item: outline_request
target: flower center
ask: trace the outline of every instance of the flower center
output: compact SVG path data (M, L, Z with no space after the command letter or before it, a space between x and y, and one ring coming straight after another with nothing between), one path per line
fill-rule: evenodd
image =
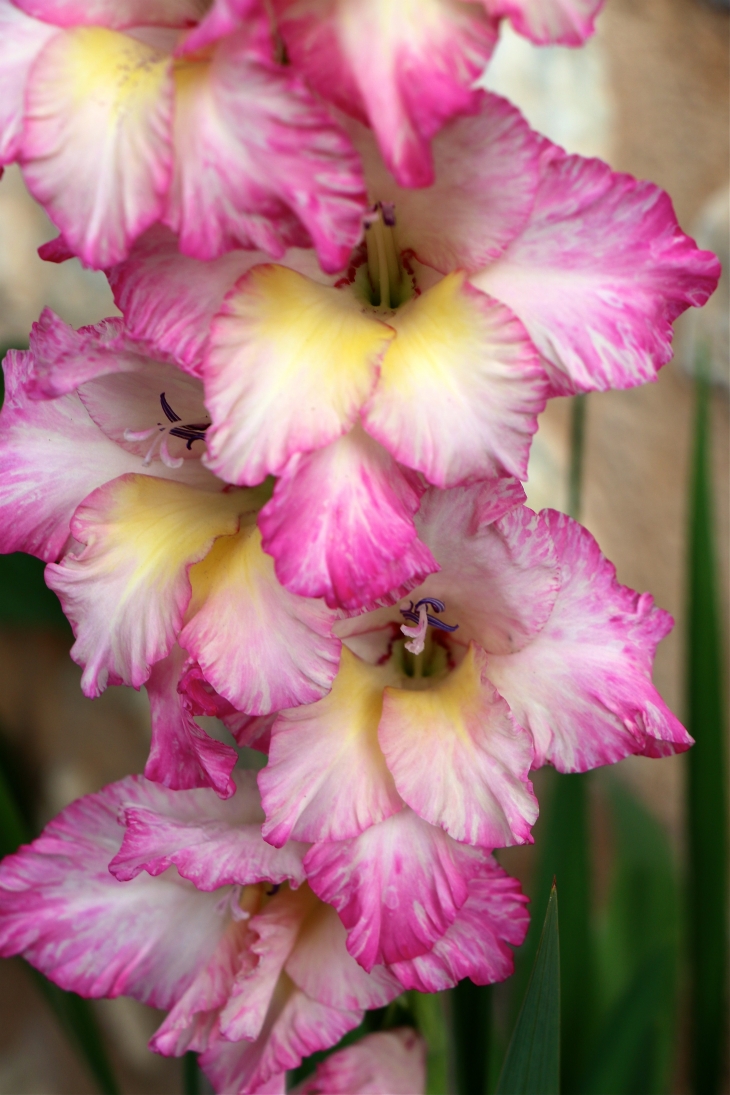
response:
M445 612L445 603L435 598L423 598L417 602L410 601L408 608L401 608L400 612L404 618L417 626L411 627L406 624L402 625L400 631L412 640L405 644L405 649L415 655L421 654L425 647L428 626L451 633L457 630L459 625L449 625L429 612L429 607L435 613Z
M396 243L395 230L396 223L394 203L378 202L365 217L367 260L367 269L372 290L372 303L375 308L391 311L397 308L413 295L412 277L402 268Z
M168 402L164 392L160 394L160 406L170 426L159 421L155 426L142 431L124 430L124 439L129 442L145 441L152 438L152 442L143 460L144 466L149 466L158 448L160 460L169 468L179 468L183 463L183 457L173 457L169 451L168 440L170 436L182 439L186 442L186 449L190 452L195 441L205 441L206 432L211 423L194 423L177 425L183 421Z

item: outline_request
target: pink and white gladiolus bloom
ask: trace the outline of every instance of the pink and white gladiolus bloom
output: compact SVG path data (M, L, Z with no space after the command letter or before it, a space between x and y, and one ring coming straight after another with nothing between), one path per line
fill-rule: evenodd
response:
M426 1043L412 1028L403 1027L397 1029L368 1035L353 1045L332 1054L318 1065L313 1075L293 1089L293 1095L341 1095L344 1091L351 1095L426 1095Z
M466 5L444 0L413 0L395 5L391 0L273 0L279 27L291 60L321 96L375 130L385 162L402 187L423 187L434 183L434 165L429 142L447 121L458 114L473 114L478 108L478 95L473 86L482 73L496 44L500 17L508 17L516 30L538 44L557 43L578 46L593 32L594 20L603 0L476 0Z
M150 232L109 278L131 332L203 381L210 420L207 465L229 483L253 487L270 474L278 478L273 497L260 516L264 549L274 556L278 576L287 589L350 609L375 603L392 589L413 586L433 568L433 559L415 536L413 520L425 482L444 489L498 476L525 477L531 439L548 395L629 386L651 380L671 355L671 321L686 307L705 303L720 273L715 257L698 249L679 229L668 197L655 187L614 173L601 162L567 155L531 131L519 113L503 100L480 92L475 115L449 122L434 140L437 180L427 191L401 189L390 177L368 131L352 122L353 137L363 159L371 208L365 243L354 251L343 277L325 276L307 251L290 250L276 266L255 253L236 252L209 264L177 257L174 241Z
M207 260L234 247L253 247L279 258L289 246L315 246L324 269L341 270L359 236L364 205L362 170L349 138L290 67L277 63L267 9L260 0L215 0L213 4L191 0L21 0L0 0L0 164L18 160L28 187L63 234L43 252L53 258L70 251L91 266L103 268L125 257L134 238L158 220L175 230L182 251Z
M364 1009L384 1006L403 990L399 976L382 964L366 973L346 951L344 929L333 909L316 898L307 884L302 862L305 846L293 842L277 850L261 839L261 811L253 773L238 771L236 796L225 802L206 789L173 792L138 777L127 778L68 806L37 840L0 864L0 955L20 954L63 988L90 997L128 995L169 1012L149 1045L164 1055L179 1055L191 1049L201 1053L200 1063L218 1092L233 1093L284 1091L284 1073L313 1052L330 1047L361 1022ZM481 879L480 909L481 938L470 948L459 947L461 966L476 979L511 973L511 947L523 939L528 920L519 886L493 863L490 901ZM403 1040L402 1053L390 1046L388 1067L401 1068L419 1056L416 1046ZM356 1073L357 1062L333 1064L331 1071Z
M262 551L256 517L271 488L231 489L200 463L209 421L203 402L202 384L173 365L147 357L147 347L129 337L118 318L75 332L47 311L33 328L29 352L11 351L5 358L6 394L0 418L0 551L26 551L48 562L46 581L57 592L77 638L71 656L83 667L82 688L87 696L98 696L108 683L148 687L154 735L146 775L175 788L211 785L222 795L232 794L235 750L208 737L193 716L222 715L242 745L247 742L248 720L235 713L261 716L326 694L338 667L340 641L330 633L335 616L323 603L292 594L278 583L271 558Z
M268 764L258 775L266 817L264 836L277 847L292 839L314 843L304 860L311 887L336 907L349 931L348 948L366 968L381 957L395 963L398 950L428 944L430 927L451 915L465 889L453 883L472 852L528 841L538 808L527 773L547 762L566 772L584 771L635 754L661 756L687 749L693 742L658 694L650 679L654 650L673 625L668 614L616 581L614 570L585 528L552 510L538 514L483 485L426 493L416 518L419 534L441 565L404 603L340 621L334 628L344 642L339 673L328 696L284 713L272 725ZM439 875L449 900L439 905L428 882ZM388 899L397 910L397 924L388 924ZM400 876L392 865L401 855L405 865Z

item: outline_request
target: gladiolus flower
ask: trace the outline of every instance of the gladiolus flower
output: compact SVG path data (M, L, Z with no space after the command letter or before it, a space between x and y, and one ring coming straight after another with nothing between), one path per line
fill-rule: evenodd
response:
M150 1042L156 1052L177 1056L192 1048L218 1091L243 1093L279 1090L277 1077L317 1050L328 1048L361 1022L364 1008L382 1007L402 991L400 976L381 964L367 973L346 953L344 930L334 910L319 900L306 883L300 843L275 850L260 837L261 812L253 773L238 772L236 797L223 803L209 790L172 792L138 777L128 778L68 806L37 840L0 864L0 955L20 954L62 987L90 997L127 995L170 1012ZM486 976L482 955L491 950L490 969L502 978L512 971L510 944L523 941L528 919L518 886L492 861L490 882L475 877L473 900L480 909L481 936L469 951L458 943L458 923L439 944L454 951L467 974Z
M469 870L467 853L527 841L538 810L527 774L548 761L563 771L583 771L637 753L655 757L685 750L693 742L651 684L651 663L655 647L673 623L647 593L640 596L621 586L591 536L574 521L551 510L539 514L479 486L426 493L416 520L420 536L441 566L400 605L352 617L334 626L344 643L339 672L330 693L320 701L282 713L272 726L268 765L258 774L266 817L264 837L278 847L291 838L315 844L304 859L311 887L337 907L349 932L348 949L367 968L375 961L397 962L398 949L408 958L433 942L428 933L451 915L465 889L458 877Z
M28 187L63 234L45 253L57 257L65 247L95 268L121 261L133 240L150 225L161 220L178 234L181 251L207 260L235 247L255 247L279 258L289 246L315 246L324 269L341 270L360 234L364 200L361 168L348 137L293 72L274 60L270 25L264 6L256 0L217 0L212 6L189 0L94 0L17 0L0 0L0 164L19 160Z
M432 569L431 560L415 540L413 518L425 480L441 489L507 474L525 477L531 439L548 394L634 385L653 378L671 353L671 320L688 306L702 304L717 283L718 263L680 232L667 196L655 187L614 173L601 162L568 156L531 132L517 111L499 98L480 94L478 114L452 122L434 140L438 181L427 191L403 191L389 177L369 134L353 123L356 144L363 155L372 209L364 245L355 251L343 278L325 277L307 252L290 251L279 265L263 264L261 255L238 253L205 265L176 255L173 242L151 233L109 277L131 331L203 381L212 424L207 436L210 468L231 484L253 486L272 474L279 480L260 518L264 548L274 556L278 576L287 589L350 609L375 603L393 588L408 589Z
M127 335L120 319L75 332L47 311L33 330L29 352L11 351L5 358L6 396L0 419L0 508L6 514L0 542L2 551L24 550L47 561L46 582L57 592L77 638L71 656L83 666L82 687L86 695L97 697L107 684L148 685L154 736L147 774L175 788L212 784L222 795L234 792L229 776L237 755L230 747L210 740L193 719L198 714L228 716L242 744L249 724L235 712L258 716L325 695L336 672L340 642L330 633L335 616L322 603L293 595L277 582L271 558L262 551L255 518L271 489L230 490L200 463L209 422L202 400L202 384L170 364L148 358L146 347Z
M499 17L508 17L517 31L540 44L555 42L577 46L590 35L602 0L476 0L466 5L444 0L413 0L395 5L389 0L273 0L279 27L290 57L316 91L344 111L374 128L386 163L401 186L420 187L432 184L435 176L429 141L454 115L476 113L479 94L473 89L496 45Z
M340 1095L344 1091L351 1095L424 1095L426 1086L426 1043L413 1029L405 1027L389 1031L370 1034L356 1043L331 1055L318 1065L313 1075L292 1090L296 1095Z

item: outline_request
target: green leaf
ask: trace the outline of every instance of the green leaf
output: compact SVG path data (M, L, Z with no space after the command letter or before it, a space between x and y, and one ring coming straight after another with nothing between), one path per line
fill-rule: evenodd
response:
M728 993L727 771L719 587L715 555L710 442L709 385L702 375L707 363L701 360L697 382L697 401L688 542L687 723L696 743L688 755L687 834L689 873L689 957L691 988L691 1053L693 1090L699 1095L718 1095L726 1036Z
M461 981L451 993L452 1016L457 1086L458 1095L487 1095L491 1033L491 1014L493 985L478 986L467 978Z
M201 1080L202 1076L198 1063L198 1053L188 1052L182 1057L183 1077L183 1089L184 1095L201 1095L202 1091L202 1087Z
M448 1028L444 1008L444 993L428 994L410 990L407 995L408 1001L418 1027L427 1044L427 1079L425 1095L445 1095L449 1088L448 1076L449 1052Z
M678 883L669 841L663 827L613 774L605 773L601 780L606 789L615 854L609 898L601 917L597 939L597 1001L599 1028L582 1090L587 1095L620 1092L624 1095L659 1095L671 1088L671 1074L676 1052L676 1038L681 906Z
M534 877L528 889L533 909L546 907L554 878L560 893L561 938L560 957L561 989L561 1090L567 1095L584 1095L581 1085L584 1077L590 1040L595 1023L594 994L595 982L593 941L591 931L591 897L592 861L590 849L589 796L592 774L561 774L549 770L540 774L541 815L534 830L536 863ZM512 1012L513 1021L523 998L536 955L541 927L538 919L533 917L525 944L517 953Z
M67 1034L80 1052L103 1095L118 1095L119 1089L108 1059L99 1027L88 1001L73 993L63 991L28 965L28 970ZM27 843L31 838L2 768L0 768L0 848L4 854L13 853L21 843Z
M533 971L509 1046L497 1088L497 1095L558 1095L560 1088L560 957L557 891L554 883L548 901L547 910Z

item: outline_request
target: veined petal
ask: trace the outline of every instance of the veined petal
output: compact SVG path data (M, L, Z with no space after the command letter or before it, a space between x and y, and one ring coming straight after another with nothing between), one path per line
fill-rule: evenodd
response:
M51 37L57 32L56 28L29 17L20 10L20 6L8 0L0 2L0 164L11 163L18 155L22 142L26 84L29 71L38 54Z
M364 427L402 463L423 473L429 482L443 488L478 478L487 478L506 473L526 479L530 441L537 428L537 415L545 408L548 378L521 323L502 305L464 284L464 274L452 273L399 309L391 321L398 334L384 356L379 381L363 412Z
M435 182L425 190L400 188L386 169L370 131L352 122L350 132L363 160L370 199L391 202L395 205L397 243L402 252L412 250L420 261L446 274L455 270L476 271L499 256L527 223L538 187L540 158L544 140L532 131L518 110L504 99L482 92L475 101L478 109L473 116L454 118L434 139Z
M113 317L77 330L69 326L49 308L45 307L30 330L29 345L33 360L33 370L30 377L29 392L34 399L52 399L76 390L81 384L108 373L137 370L142 362L150 361L147 347L126 335L123 319Z
M179 641L201 667L207 681L238 710L262 716L301 703L312 703L327 692L337 671L341 644L330 632L335 618L322 602L297 596L278 584L272 559L262 551L260 534L253 514L243 522L237 535L219 538L205 558L191 569L192 596L187 619Z
M578 47L593 34L595 19L603 5L603 0L482 0L486 9L493 17L508 17L516 31L537 44L542 45L553 43Z
M315 1073L292 1090L299 1095L333 1095L346 1091L356 1095L368 1093L386 1093L390 1095L422 1095L426 1089L426 1042L413 1028L404 1027L367 1035L354 1044L332 1054L317 1066Z
M444 933L467 898L469 877L483 857L480 851L454 841L441 829L427 824L409 809L403 809L392 817L366 830L356 838L340 842L315 844L307 854L304 861L310 886L322 899L335 907L348 931L347 950L367 970L380 963L392 963L426 953Z
M152 25L174 27L183 27L199 19L204 13L207 6L206 0L12 0L17 6L30 15L60 27L73 27L83 25L90 25L114 28L136 27L142 25Z
M250 945L253 962L242 970L220 1015L219 1028L222 1036L231 1041L247 1040L252 1041L261 1035L270 1005L275 1004L275 995L285 963L294 946L303 923L317 902L306 884L295 892L287 888L277 893L261 912L251 917L249 925L254 938Z
M292 454L314 450L336 439L351 427L375 383L380 360L394 332L390 327L363 313L361 304L353 294L326 287L283 266L262 264L240 279L227 298L214 324L204 370L206 401L214 422L208 436L211 469L230 482L253 485L269 474L281 474Z
M216 1040L200 1058L200 1066L217 1091L242 1093L262 1093L282 1090L279 1086L281 1073L298 1066L303 1057L336 1044L343 1035L360 1024L363 1012L359 1011L344 1011L324 1005L312 1000L294 986L289 978L281 976L262 1032L255 1042Z
M362 232L362 216L367 202L360 161L348 137L299 79L272 59L271 30L268 17L262 7L243 27L217 44L210 59L199 55L177 61L175 71L176 90L174 132L175 167L164 221L179 234L181 251L201 259L211 259L234 247L256 248L280 259L288 247L314 244L325 271L341 271Z
M306 597L322 597L330 607L340 606L349 610L369 606L392 593L395 600L438 567L432 555L417 538L413 520L423 489L418 477L408 469L399 467L388 452L356 426L350 433L316 452L293 456L277 483L273 497L258 514L264 549L274 557L277 577L289 589Z
M38 839L0 864L0 953L5 956L20 954L63 988L91 997L128 995L156 1007L169 1008L193 981L199 968L208 962L226 929L226 916L221 912L221 894L203 894L173 873L154 879L147 875L121 884L108 870L107 864L118 850L123 834L118 822L119 810L129 804L150 805L159 800L159 788L138 777L130 777L71 804L49 825Z
M497 25L475 4L465 5L439 0L411 0L395 5L386 0L366 4L345 0L309 0L303 3L277 0L278 24L294 64L301 68L317 92L351 114L367 118L375 131L387 166L403 187L428 187L435 177L428 142L451 116L473 112L477 95L471 87L482 72L497 40Z
M550 617L560 586L560 572L554 543L545 515L535 513L525 506L513 506L495 520L491 486L476 485L462 490L426 492L417 520L419 533L442 564L442 569L436 574L430 575L419 589L418 597L433 596L447 604L450 621L460 625L453 639L460 642L460 635L472 637L490 656L522 648L538 634ZM498 494L496 503L505 501Z
M102 485L126 473L144 471L140 457L126 451L105 436L91 418L76 392L50 401L36 401L29 396L34 387L36 364L33 353L10 350L4 358L5 398L0 416L0 513L8 515L1 525L0 548L3 553L22 550L48 561L57 560L69 539L71 519L76 508L85 497ZM219 483L197 462L186 461L182 468L172 470L157 460L150 470L159 478L184 480L188 475L201 487Z
M716 286L720 268L715 255L701 250L680 230L668 195L655 186L614 172L603 162L553 152L544 158L541 183L529 223L499 260L471 278L475 285L507 304L521 320L547 363L556 393L627 388L655 379L658 369L671 358L672 321L688 307L703 305Z
M292 952L285 964L285 969L296 985L310 997L321 1003L346 1010L383 1007L402 992L402 985L384 966L377 966L368 974L346 950L346 932L336 912L331 906L318 902L303 924Z
M156 224L135 241L128 258L106 272L117 305L123 314L127 328L134 336L145 340L164 357L170 355L192 375L200 375L211 324L231 286L249 269L265 260L265 255L255 252L233 251L211 262L204 263L180 254L175 236L165 227Z
M83 667L82 686L86 695L97 696L106 686L109 673L120 682L138 687L147 680L153 664L168 655L178 633L190 596L189 566L205 556L217 536L234 533L247 504L246 492L211 494L148 476L124 475L93 492L77 510L71 525L73 535L84 547L79 555L69 555L59 564L49 564L46 570L47 583L59 596L77 637L71 655Z
M594 538L576 522L554 511L545 511L560 561L562 584L550 619L531 643L515 654L489 658L489 677L506 698L516 718L533 733L536 753L535 767L550 761L560 771L584 771L640 752L654 757L683 752L693 741L666 705L650 680L654 649L674 624L669 614L656 607L649 593L639 595L616 581L614 566L602 556Z
M147 779L175 790L212 787L224 799L234 794L236 787L230 775L239 758L235 749L210 737L198 724L193 717L188 697L180 692L179 685L186 654L176 645L169 654L153 665L146 686L150 704L151 726L150 754L144 772Z
M43 49L32 68L27 89L25 134L21 150L24 176L32 195L43 205L69 245L87 264L100 269L123 259L132 240L161 215L171 169L170 133L172 109L172 80L168 56L129 36L99 27L83 27L58 33Z
M296 707L281 714L272 729L268 766L258 776L266 818L263 828L264 837L278 847L291 838L307 841L345 840L399 811L403 806L378 744L377 730L382 710L383 687L392 677L389 667L369 666L343 647L339 672L328 695L314 705Z
M478 874L470 881L468 897L452 924L430 952L405 962L395 963L392 968L404 985L422 992L437 992L452 987L466 976L477 984L489 984L506 979L514 970L513 946L519 946L524 940L529 923L529 915L525 906L528 900L516 879L511 878L490 856Z
M261 824L264 816L259 804L255 773L240 770L234 775L238 793L225 801L205 788L182 793L160 789L159 802L147 805L130 805L124 812L125 829L122 846L108 867L119 881L129 881L144 871L156 877L174 865L181 876L193 882L198 889L208 891L227 885L245 885L266 881L276 884L289 880L302 883L305 879L302 861L305 847L292 841L281 849L276 849L262 839Z
M490 849L532 841L530 830L537 817L538 807L528 775L533 757L531 734L516 724L504 699L495 691L488 678L488 662L483 650L472 643L461 663L442 680L421 692L385 687L378 738L399 794L426 822L441 827L456 840Z
M199 24L189 30L176 49L176 56L185 55L205 48L238 28L246 17L257 12L259 0L213 0L201 16Z

